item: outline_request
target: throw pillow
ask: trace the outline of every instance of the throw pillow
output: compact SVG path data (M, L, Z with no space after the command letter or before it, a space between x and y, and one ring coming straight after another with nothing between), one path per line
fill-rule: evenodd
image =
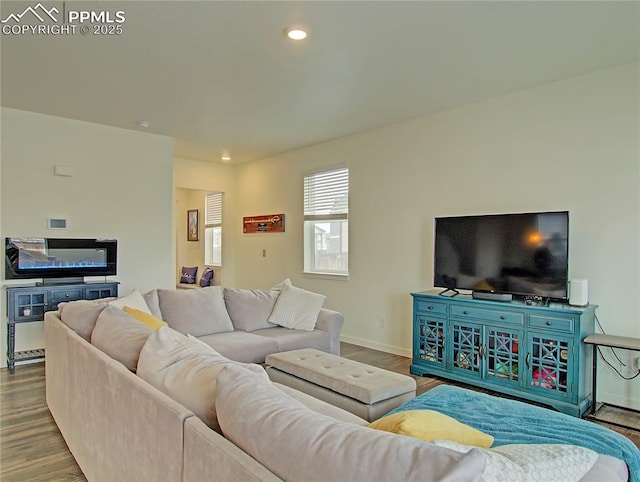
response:
M217 375L227 364L240 364L221 355L212 348L196 339L189 338L168 327L162 327L154 332L148 339L141 351L137 369L137 375L192 411L214 430L220 431L216 415L216 409ZM254 371L267 379L266 371L258 365L247 365L250 371Z
M480 451L487 456L485 467L483 475L486 481L509 480L515 481L562 480L580 481L590 471L599 457L598 453L580 446L563 444L513 444L503 445L487 450L445 440L439 440L432 442L438 446L466 453L472 449ZM584 480L594 479L590 472ZM595 480L613 480L601 478Z
M168 324L152 315L151 315L140 310L137 310L128 306L125 306L124 309L125 312L133 317L140 322L144 324L153 330L157 330L159 328L163 326L168 326Z
M135 373L140 352L148 337L153 333L152 329L138 321L133 317L114 305L108 305L99 315L94 329L91 336L91 343L112 358L122 363L129 369Z
M197 267L182 267L180 283L191 284L195 284L196 281Z
M227 438L283 480L326 481L330 480L341 481L432 481L450 480L481 481L486 456L476 448L465 454L442 448L430 443L345 422L317 413L290 397L263 378L236 365L229 365L218 375L216 408L221 429Z
M196 337L210 334L233 331L234 329L225 306L222 287L205 287L207 288L185 290L181 289L174 290L158 289L159 302L163 320L167 322L170 327L184 334L188 333Z
M111 305L122 309L126 306L145 312L149 314L152 314L141 293L135 290L128 295L109 302Z
M408 410L383 417L371 423L368 427L376 429L417 438L424 441L447 440L467 445L489 448L493 443L493 437L439 412L431 410Z
M243 330L249 332L276 326L268 321L279 295L278 291L272 290L248 290L242 289L224 288L224 298L227 309L235 330Z
M314 293L292 286L288 279L283 282L280 293L268 321L287 328L313 331L315 327L320 310L324 303L326 296L320 294Z
M213 285L214 273L213 269L207 267L204 270L199 283L201 287L205 287Z
M143 298L147 305L152 315L159 319L162 319L162 315L159 304L159 300L157 292L157 289L153 289L143 294Z
M61 303L57 306L60 313L60 317L62 321L79 335L87 341L91 341L91 336L97 321L98 317L107 306L107 302L79 300L66 303Z

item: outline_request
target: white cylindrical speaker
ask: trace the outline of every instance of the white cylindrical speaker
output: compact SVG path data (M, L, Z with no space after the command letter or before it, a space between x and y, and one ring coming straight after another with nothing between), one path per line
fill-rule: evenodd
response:
M573 306L585 306L589 303L588 298L588 279L570 279L570 285L569 304Z

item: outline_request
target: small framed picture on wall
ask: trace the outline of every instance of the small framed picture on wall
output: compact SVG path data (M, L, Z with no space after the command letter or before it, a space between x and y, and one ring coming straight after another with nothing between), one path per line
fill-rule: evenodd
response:
M193 210L187 210L187 241L199 241L199 231L198 214L198 210L197 209Z

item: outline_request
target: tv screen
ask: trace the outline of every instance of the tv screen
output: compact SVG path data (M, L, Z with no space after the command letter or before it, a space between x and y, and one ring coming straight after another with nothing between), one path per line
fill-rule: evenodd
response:
M117 271L117 241L102 239L41 238L5 238L5 279L56 278L115 275Z
M435 218L434 286L449 289L460 289L520 295L531 295L563 300L567 299L569 212L552 212Z

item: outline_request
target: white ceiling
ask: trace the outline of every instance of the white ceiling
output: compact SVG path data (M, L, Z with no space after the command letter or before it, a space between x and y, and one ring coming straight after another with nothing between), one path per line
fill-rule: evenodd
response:
M69 2L44 2L68 9L124 11L126 15L122 36L67 35L1 35L1 102L4 106L136 130L141 119L151 122L149 132L175 137L175 154L180 157L219 161L223 150L228 150L235 162L249 161L356 132L482 100L552 81L640 59L640 2L634 1L470 1L256 1L207 1ZM309 27L308 40L294 43L284 37L283 28L295 23ZM3 2L0 12L2 19L36 2Z

